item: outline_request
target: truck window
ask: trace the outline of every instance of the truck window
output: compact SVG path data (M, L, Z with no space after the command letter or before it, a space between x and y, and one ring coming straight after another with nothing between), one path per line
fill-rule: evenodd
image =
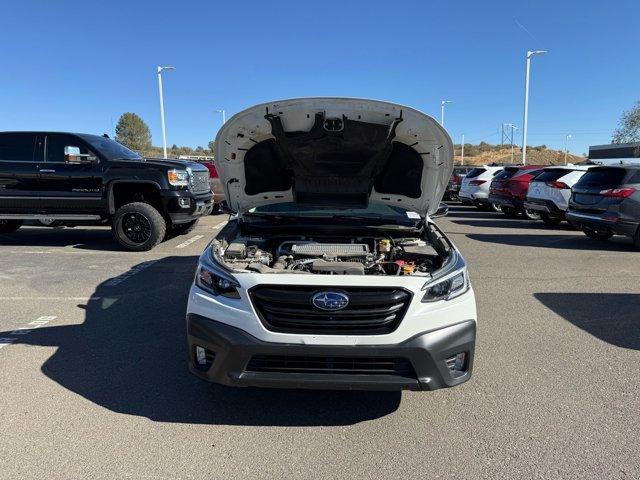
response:
M36 135L29 133L11 133L0 135L0 160L11 161L30 162L34 161L34 157L36 148Z
M59 134L47 135L46 154L46 162L65 162L65 147L78 147L81 154L90 154L91 156L95 156L94 152L89 151L85 144L76 137L71 135Z

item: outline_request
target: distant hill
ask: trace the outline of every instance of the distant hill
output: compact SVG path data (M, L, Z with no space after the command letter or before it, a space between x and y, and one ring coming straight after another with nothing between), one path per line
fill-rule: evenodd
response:
M464 165L481 165L495 163L505 164L506 163L512 163L511 158L511 146L491 145L483 142L478 145L465 144L464 161ZM531 165L557 165L564 164L564 151L549 149L544 145L540 146L528 146L527 151L527 163ZM454 162L457 166L461 164L461 145L458 144L454 146ZM520 148L514 146L513 163L518 164L522 163L522 153ZM584 161L586 157L567 154L567 163L578 163Z

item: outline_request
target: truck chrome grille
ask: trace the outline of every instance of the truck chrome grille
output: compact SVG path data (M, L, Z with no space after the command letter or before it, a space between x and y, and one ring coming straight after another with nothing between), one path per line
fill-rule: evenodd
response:
M191 183L190 190L194 193L204 193L210 191L209 172L208 170L206 171L191 171Z
M324 286L259 285L249 290L250 297L260 319L267 329L271 331L285 333L350 334L366 334L370 335L390 333L396 329L404 316L412 297L411 293L401 288L387 287L352 287L340 288ZM312 304L312 297L317 293L327 290L343 293L349 297L348 305L343 309L335 311L320 310Z

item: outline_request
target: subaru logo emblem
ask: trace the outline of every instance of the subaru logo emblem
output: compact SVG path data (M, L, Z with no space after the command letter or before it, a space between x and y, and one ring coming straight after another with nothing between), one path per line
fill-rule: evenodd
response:
M319 292L313 295L312 299L312 303L317 309L332 311L340 310L346 307L349 302L349 297L342 293L337 292L323 291L324 292Z

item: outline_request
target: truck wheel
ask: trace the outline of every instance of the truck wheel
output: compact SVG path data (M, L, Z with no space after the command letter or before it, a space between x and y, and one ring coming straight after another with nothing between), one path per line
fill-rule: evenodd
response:
M534 211L526 209L524 209L522 213L523 213L524 217L529 220L540 220L542 216L538 213Z
M613 236L612 232L608 230L596 230L592 228L586 226L582 228L585 235L592 239L596 240L603 241L607 240Z
M182 224L173 225L170 230L172 236L183 235L189 233L194 230L198 223L200 219L197 219L190 222Z
M5 234L12 233L18 230L23 224L22 220L0 220L0 234Z
M502 212L502 209L500 205L499 204L491 203L490 206L492 211L499 213Z
M126 249L132 251L146 251L150 250L159 244L164 238L166 231L166 222L160 213L152 206L146 203L139 202L135 202L124 205L117 210L112 223L112 233L117 242Z
M551 226L555 226L559 225L562 221L561 217L552 216L548 214L544 213L540 215L543 221L543 222Z

